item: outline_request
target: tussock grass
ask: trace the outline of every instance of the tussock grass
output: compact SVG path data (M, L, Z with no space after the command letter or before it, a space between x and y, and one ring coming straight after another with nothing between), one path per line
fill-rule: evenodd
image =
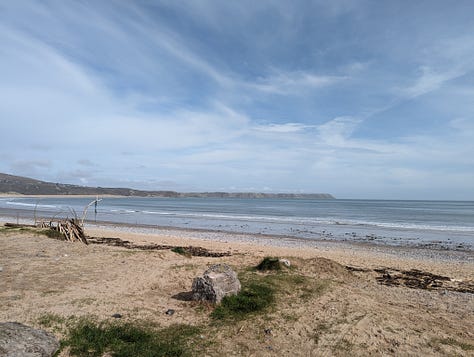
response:
M239 294L231 296L226 296L211 314L211 317L218 320L231 319L242 319L250 314L262 311L264 310L273 304L275 300L275 287L267 283L261 282L253 282L243 287Z
M0 226L0 233L18 232L25 233L29 233L42 235L46 236L50 238L59 239L61 239L65 236L58 231L51 229L46 228L22 227L14 227Z
M171 249L171 251L177 254L179 254L187 257L191 257L191 254L183 247L179 247L179 246Z
M66 338L61 341L61 349L68 347L71 356L90 357L99 357L107 353L115 357L124 357L128 356L145 357L176 356L192 356L194 338L201 330L197 327L180 324L172 325L168 327L159 329L148 324L137 322L124 322L110 321L96 322L91 318L77 320L70 327Z
M258 272L258 268L249 268L243 271L238 275L242 285L242 289L239 294L225 297L220 304L214 310L210 315L214 320L229 321L241 320L257 314L268 311L275 307L279 299L283 297L288 301L286 297L292 297L289 301L306 301L314 297L320 296L326 291L330 284L328 281L314 279L298 274L293 270L287 269L275 268L274 262L280 263L277 258L272 258L266 257L259 265L265 266L264 273Z
M38 318L38 323L43 326L47 328L53 327L64 324L66 320L65 318L59 315L51 313L48 313L43 315Z
M49 229L40 229L42 230L38 230L37 233L40 234L44 235L50 238L57 239L63 239L64 237L64 235L58 231L57 230Z
M259 271L278 271L282 269L282 265L278 257L265 257L255 268Z

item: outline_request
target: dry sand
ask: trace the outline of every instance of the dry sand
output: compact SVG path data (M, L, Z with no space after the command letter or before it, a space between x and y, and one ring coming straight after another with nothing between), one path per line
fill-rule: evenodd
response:
M276 307L265 314L217 328L211 326L207 332L217 342L208 347L207 355L283 356L382 355L413 356L474 355L474 294L440 290L431 291L398 286L384 286L375 281L377 272L348 272L346 265L369 269L384 267L403 269L418 269L447 276L465 282L474 280L474 264L472 252L450 252L328 243L310 247L298 242L279 247L258 239L237 242L228 236L221 241L192 238L175 236L137 233L89 228L86 233L92 236L117 237L138 243L203 246L214 251L231 252L232 256L219 258L201 257L190 258L168 251L141 251L101 245L86 245L55 240L29 233L0 233L0 321L16 321L39 327L38 319L46 314L57 314L65 317L93 315L101 319L110 319L113 314L120 313L124 320L150 319L164 326L177 323L209 326L209 308L202 309L194 302L179 300L176 295L190 290L193 277L200 275L210 264L226 262L239 272L257 264L265 255L289 258L295 268L293 272L303 275L322 288L316 293L301 295L301 291L283 291L278 295ZM175 314L171 316L165 314L166 309L175 309Z

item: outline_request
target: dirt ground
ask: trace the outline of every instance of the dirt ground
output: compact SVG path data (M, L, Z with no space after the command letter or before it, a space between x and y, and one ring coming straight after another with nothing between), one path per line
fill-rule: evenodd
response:
M236 243L218 243L163 236L89 230L85 233L96 236L113 236L139 243L147 243L202 246L217 252L232 252L230 257L187 257L168 250L144 251L93 244L89 245L60 241L30 233L0 232L0 321L15 321L38 327L41 316L53 314L65 317L93 315L100 319L111 319L113 314L121 314L124 320L152 320L164 326L176 323L211 326L208 307L203 308L196 303L180 299L179 294L190 290L193 278L201 274L211 264L224 262L241 272L258 263L264 255L279 256L291 260L294 274L306 277L314 289L285 290L278 293L276 306L267 313L217 328L211 328L203 338L212 338L215 342L208 347L204 354L211 356L241 355L248 356L352 356L380 355L419 356L474 355L474 294L441 288L429 290L408 287L404 285L385 285L380 283L380 274L373 268L418 269L455 279L453 284L470 284L474 278L474 262L460 259L439 260L430 258L401 257L392 252L386 255L381 248L374 252L369 250L282 248ZM172 316L164 313L169 309L176 310ZM346 266L357 267L360 271L349 270Z

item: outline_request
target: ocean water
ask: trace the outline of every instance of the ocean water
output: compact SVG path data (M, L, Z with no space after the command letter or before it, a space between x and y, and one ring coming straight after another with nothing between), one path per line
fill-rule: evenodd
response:
M384 200L341 200L265 199L186 198L104 198L97 204L97 212L92 205L87 212L87 221L122 223L139 226L171 227L250 234L285 236L307 239L356 241L383 244L434 246L442 248L474 250L474 202L466 201L406 201ZM81 218L85 207L90 202L90 198L0 198L0 215L14 217L32 217L35 210L38 217L72 217L75 213Z

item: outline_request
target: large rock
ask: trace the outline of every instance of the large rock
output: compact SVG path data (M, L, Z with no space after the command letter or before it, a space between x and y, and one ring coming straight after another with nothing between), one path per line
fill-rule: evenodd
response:
M224 296L237 294L241 290L241 285L236 273L226 264L217 264L208 268L204 273L202 277L198 277L193 280L192 288L194 300L208 301L214 303L220 303Z
M0 323L0 356L17 357L52 357L59 347L59 343L55 337L46 331L40 330L15 322L6 322L4 323Z

